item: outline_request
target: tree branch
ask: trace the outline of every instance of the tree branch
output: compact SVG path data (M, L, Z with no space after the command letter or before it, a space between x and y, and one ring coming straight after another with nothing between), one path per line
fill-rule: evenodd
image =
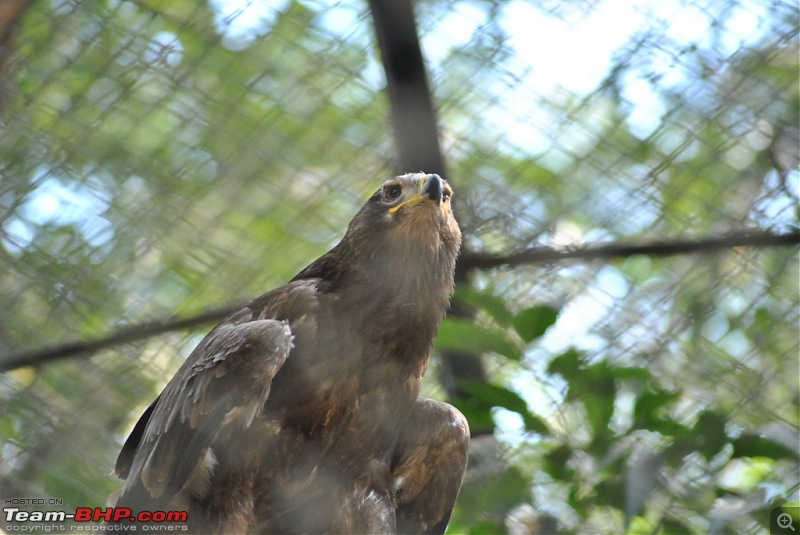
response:
M486 253L465 253L460 260L463 269L488 269L500 267L516 267L521 265L560 262L573 259L583 260L621 258L639 255L658 257L670 256L682 254L707 253L738 247L780 247L800 244L800 231L795 231L782 234L776 234L764 231L742 231L722 236L693 239L664 240L638 244L611 243L607 245L561 248L545 247L534 247L506 255L501 255Z
M614 243L606 245L561 250L550 247L535 247L507 255L498 255L483 253L467 253L460 258L458 269L464 272L475 269L487 269L544 263L553 263L576 259L580 260L622 258L643 254L655 257L660 257L683 254L702 254L740 247L779 247L800 245L800 231L778 234L761 231L742 231L719 237L690 240L685 239L656 241L642 244L626 244ZM118 330L105 337L94 340L70 342L63 344L10 355L0 358L0 373L26 366L40 365L51 361L79 355L88 356L98 351L118 345L142 340L164 333L192 328L219 321L244 305L236 305L208 311L185 319L170 318L132 325Z
M386 90L390 105L390 112L397 157L396 171L403 173L417 171L436 173L449 180L457 187L446 171L446 165L439 141L437 118L420 44L412 0L368 0L387 83ZM440 355L440 379L449 397L456 398L465 395L459 384L466 380L486 381L486 375L480 355L464 352L443 351ZM471 319L474 313L454 302L450 312L452 316ZM468 285L469 270L457 270L455 276L456 286Z
M444 160L439 143L437 121L418 36L417 27L411 0L368 0L387 83L386 89L390 104L390 111L397 154L397 170L402 173L421 171L438 174L447 179Z
M11 355L0 359L0 373L26 366L40 365L52 361L79 355L89 356L98 351L118 345L140 341L164 333L197 327L201 325L218 322L242 307L241 305L207 311L191 317L182 319L174 318L169 318L131 325L120 329L102 338L85 341L74 341L55 346L41 348L26 352Z

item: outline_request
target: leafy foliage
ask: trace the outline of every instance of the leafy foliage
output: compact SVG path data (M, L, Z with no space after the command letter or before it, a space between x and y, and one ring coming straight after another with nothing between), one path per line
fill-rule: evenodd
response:
M391 170L388 112L366 7L360 3L291 0L254 12L227 12L225 1L35 2L18 24L0 89L0 357L69 340L95 338L123 325L240 302L285 281L336 241L357 206ZM472 312L470 319L448 317L433 350L480 354L490 380L461 382L455 403L486 436L476 437L469 473L450 530L455 533L559 531L643 533L765 532L771 507L798 493L798 265L796 251L788 249L736 249L714 254L474 271L456 291L457 305ZM597 54L608 40L586 31L579 52L593 61L592 69L567 60L569 42L525 47L525 37L572 35L609 9L606 1L587 9L570 3L435 1L417 3L422 46L428 59L465 247L503 255L538 243L567 248L583 243L703 236L741 229L784 230L798 225L797 7L787 3L753 4L666 2L640 10L637 27L603 60ZM4 497L52 497L98 506L120 483L107 474L126 432L205 330L189 333L173 333L95 355L0 375L0 493ZM606 67L586 89L569 85L599 65ZM425 392L442 398L434 359ZM689 38L690 22L707 21L706 33ZM558 61L524 62L543 48ZM574 75L550 81L556 71Z

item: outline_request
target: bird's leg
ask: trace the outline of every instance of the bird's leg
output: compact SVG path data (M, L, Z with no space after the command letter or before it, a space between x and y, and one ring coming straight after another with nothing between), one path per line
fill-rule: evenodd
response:
M401 430L392 467L393 484L397 506L397 533L419 533L442 534L447 526L466 469L469 440L469 431L466 419L457 409L445 403L419 397Z

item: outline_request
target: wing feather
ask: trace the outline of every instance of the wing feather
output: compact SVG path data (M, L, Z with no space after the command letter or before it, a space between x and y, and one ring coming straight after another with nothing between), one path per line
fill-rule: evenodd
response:
M125 442L116 461L114 469L114 473L122 479L127 479L137 450L141 441L150 418L160 398L160 394L147 408L140 417Z
M142 418L148 420L143 432L140 423L134 428L142 433L132 461L128 460L131 454L127 441L120 456L118 474L128 476L120 503L124 504L127 491L142 485L151 499L167 494L177 494L193 481L198 470L208 470L214 463L212 445L225 428L232 426L248 427L260 412L269 394L271 383L290 353L293 337L288 321L269 319L246 321L254 316L246 309L222 323L204 338Z

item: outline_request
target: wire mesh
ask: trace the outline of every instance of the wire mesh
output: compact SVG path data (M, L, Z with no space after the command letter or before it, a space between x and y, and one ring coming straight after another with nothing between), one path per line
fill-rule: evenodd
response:
M338 240L358 205L391 173L392 135L366 2L289 0L274 2L57 1L30 3L18 0L19 16L1 19L4 53L0 106L0 355L11 355L67 341L99 338L120 327L174 315L185 316L243 301L284 282ZM538 244L559 248L632 240L696 238L743 230L783 232L796 228L798 207L798 9L782 1L553 2L438 0L416 3L418 24L440 122L443 145L468 250L502 255ZM722 521L736 531L756 532L763 527L748 496L763 491L762 509L776 495L797 497L797 463L786 459L735 458L730 449L649 468L661 484L639 513L580 505L604 472L635 464L634 450L663 454L664 438L655 431L625 433L637 416L634 402L648 386L618 378L609 428L625 439L625 453L570 457L571 476L560 479L542 469L555 444L586 452L593 437L571 382L547 369L554 357L575 349L587 363L649 370L660 391L679 392L666 412L689 429L709 413L724 415L727 435L757 430L796 450L798 426L798 262L795 248L747 248L711 254L581 261L475 271L471 286L501 299L513 313L544 302L559 310L558 320L540 340L524 345L518 362L490 350L482 356L492 382L514 391L550 426L554 439L532 434L511 410L493 411L502 465L518 471L523 491L493 509L456 512L456 527L535 532L545 512L565 529L582 532L619 531L630 516L669 527L662 518L681 518L681 525L703 533ZM0 498L54 498L99 506L120 483L108 474L126 433L206 330L163 334L82 357L16 370L0 375ZM424 391L443 397L435 361ZM718 499L743 502L741 513L724 515ZM487 314L479 313L475 322L500 329ZM466 486L484 481L472 474Z

